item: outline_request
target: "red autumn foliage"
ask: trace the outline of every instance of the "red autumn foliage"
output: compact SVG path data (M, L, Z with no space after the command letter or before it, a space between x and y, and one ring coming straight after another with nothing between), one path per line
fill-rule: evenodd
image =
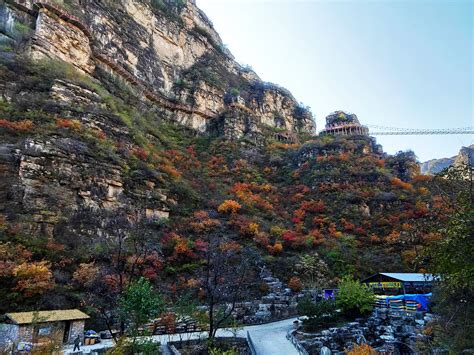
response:
M342 219L341 222L342 223L345 230L345 231L349 232L354 230L356 228L355 224L349 222L344 219Z
M172 256L168 259L171 261L179 261L183 262L183 261L191 259L195 259L197 257L196 255L192 250L190 245L190 241L178 235L174 235L172 239L173 244L174 242L173 252Z
M288 283L288 287L294 292L300 292L303 288L302 282L301 281L299 277L295 276L292 276Z
M209 217L209 214L205 211L200 211L194 212L194 218L192 222L190 222L190 225L193 231L198 232L196 233L201 233L205 231L209 231L220 225L220 224L219 220L215 219Z
M194 146L188 146L186 150L189 155L194 158L198 157L197 156L197 154L195 150Z
M104 140L108 137L107 136L102 130L96 130L95 129L94 134L99 140Z
M298 209L293 212L294 217L292 218L292 222L296 224L301 222L304 219L305 215L305 211L302 209Z
M253 240L260 246L266 248L269 244L269 238L267 234L262 232L261 232L254 236Z
M140 147L135 147L132 152L134 156L135 156L139 159L143 161L147 161L149 156L149 152L144 149Z
M80 129L82 125L81 125L80 121L72 119L63 119L59 118L57 119L56 120L56 126L59 128L65 128L69 129L78 130Z
M95 280L99 272L99 268L96 266L94 262L90 262L92 263L83 263L79 264L79 266L73 274L73 279L79 283L80 284L87 287L91 286Z
M296 242L298 238L298 236L296 232L294 231L288 230L284 232L283 231L282 237L283 241L287 244L290 245Z
M161 321L160 323L164 325L168 334L171 334L176 332L176 315L172 312L168 312L161 315Z
M117 292L120 290L121 284L122 286L125 284L125 280L118 275L116 274L108 274L103 277L103 282L108 286L112 293L113 292Z
M376 159L375 164L379 167L384 167L385 165L385 160L381 159L377 160Z
M237 202L233 200L225 200L220 206L219 204L218 211L219 213L228 214L234 214L238 212L241 208L242 206Z
M51 265L46 261L39 262L26 262L19 265L14 268L13 273L17 283L16 282L15 290L22 292L25 297L31 297L42 294L53 287L54 285L53 275L51 271Z
M430 181L434 178L432 176L428 175L417 175L413 177L412 182L416 183L417 182L423 182Z
M9 242L7 243L0 243L0 277L7 277L12 275L14 269L17 265L22 264L27 262L31 259L32 255L26 248L19 244L14 244Z
M252 183L237 183L232 187L231 191L235 196L245 204L249 206L253 206L255 205L263 209L268 211L273 210L273 205L266 199L261 196L273 191L273 187L269 184L265 184L261 185Z
M201 239L197 239L194 243L194 248L198 251L202 252L206 252L207 251L209 247L209 243Z
M176 168L169 164L160 164L159 167L159 169L167 174L171 177L175 179L180 177L181 175L181 174Z
M276 255L280 254L283 250L283 246L280 242L276 242L273 246L269 245L267 246L267 250L270 254L275 255Z
M314 217L312 221L314 223L312 224L319 225L323 225L326 221L326 217L322 215Z
M301 204L300 209L307 212L316 213L322 213L325 209L326 207L323 201L316 201L312 200L310 201L303 201Z
M156 280L158 277L158 275L157 270L151 267L148 267L144 268L141 274L143 277L151 281Z
M31 120L11 121L3 119L0 119L0 127L4 127L11 130L16 131L23 132L27 132L31 131L34 127L34 123Z
M391 179L391 182L392 186L398 187L405 190L413 190L413 185L409 183L405 182L398 178L395 177Z

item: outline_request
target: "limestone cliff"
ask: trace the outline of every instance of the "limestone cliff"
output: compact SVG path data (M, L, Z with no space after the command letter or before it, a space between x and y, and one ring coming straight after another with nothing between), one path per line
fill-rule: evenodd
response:
M98 71L102 70L120 78L136 89L142 98L166 110L168 118L201 132L208 131L214 119L220 121L222 114L229 111L229 102L237 100L249 111L244 120L252 119L258 132L262 126L276 127L289 132L312 132L315 128L311 113L301 106L288 91L275 85L262 82L253 71L239 65L225 47L210 21L193 1L111 0L93 0L89 1L73 0L9 0L0 2L0 30L2 42L12 42L23 47L34 58L53 58L72 64L81 72L96 77ZM240 138L243 132L236 132L235 137Z

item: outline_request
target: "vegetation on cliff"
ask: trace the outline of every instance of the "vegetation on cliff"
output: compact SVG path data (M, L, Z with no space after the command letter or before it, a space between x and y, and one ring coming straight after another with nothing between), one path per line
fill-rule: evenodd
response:
M447 321L460 313L470 315L472 308L464 301L472 296L472 195L457 194L465 187L465 180L450 176L440 179L421 175L413 151L387 155L373 138L363 135L344 136L312 136L313 124L309 108L297 102L286 89L260 81L254 72L235 63L205 16L184 1L145 1L136 19L115 1L80 3L92 11L86 11L72 1L55 1L67 17L74 12L97 33L108 30L110 42L82 43L65 40L63 52L70 52L69 44L84 45L82 74L64 61L27 59L24 48L34 34L33 21L15 20L14 35L1 47L0 74L0 294L0 314L6 311L82 307L103 327L120 324L122 332L128 325L134 335L151 317L160 316L172 325L177 315L199 318L215 337L217 328L231 323L236 302L261 297L269 288L258 275L265 265L294 291L342 284L338 306L353 314L369 311L373 295L352 279L382 271L416 271L428 270L441 274L445 282L439 301L444 341L457 350L471 345L455 334L471 331L468 323ZM139 40L153 36L170 44L186 36L186 44L176 44L172 60L158 50L152 53ZM308 305L315 325L335 316L335 304L323 303L317 306ZM228 141L219 130L210 134L217 121L205 121L214 115L220 120L235 119L225 129L239 131ZM156 23L168 25L171 38L142 24L147 14L156 14ZM144 98L144 87L165 90L167 106ZM358 122L356 117L338 113L328 123ZM70 30L84 38L85 25L70 24ZM49 35L62 30L51 16ZM184 21L183 11L197 11L190 23ZM185 59L180 45L193 48ZM206 305L207 313L197 312L196 304ZM210 115L192 116L203 107ZM209 130L204 135L184 126ZM102 60L89 66L97 57L98 46ZM103 14L110 22L104 21L94 21ZM62 36L45 36L44 42Z
M112 208L104 204L93 208L80 203L73 209L56 210L54 194L42 203L41 215L50 214L51 229L39 228L35 211L25 212L23 205L4 204L2 211L1 246L3 267L1 292L10 310L36 307L77 306L82 298L98 312L106 313L105 304L114 305L130 280L143 276L165 288L170 298L180 290L199 293L203 285L200 276L206 265L204 256L209 247L208 235L221 235L221 249L226 252L247 248L260 256L254 265L265 263L285 281L297 276L307 287L315 281L307 261L310 254L322 267L317 269L319 285L329 285L344 275L365 276L378 270L382 263L387 271L422 270L416 258L422 246L440 237L426 227L442 206L438 196L430 192L430 177L419 176L414 155L408 151L392 156L384 154L371 138L361 136L345 137L314 137L298 144L283 144L268 136L263 146L196 135L163 119L158 111L143 107L130 90L104 75L101 86L97 82L71 74L67 66L51 62L32 63L18 59L3 62L1 79L14 83L10 101L2 101L0 128L3 140L22 151L26 141L33 138L37 144L66 139L75 141L71 159L77 159L85 153L98 168L104 164L111 164L121 171L125 188L122 198L133 201L133 205L117 203ZM51 98L51 91L58 79L73 83L95 98L84 105L58 103ZM170 219L147 218L143 211L153 205L159 197L136 192L154 184L168 197ZM45 185L58 183L60 172L51 172L43 176ZM105 292L108 300L98 300ZM42 160L54 159L46 154ZM4 187L12 195L16 191ZM258 287L249 293L258 294Z

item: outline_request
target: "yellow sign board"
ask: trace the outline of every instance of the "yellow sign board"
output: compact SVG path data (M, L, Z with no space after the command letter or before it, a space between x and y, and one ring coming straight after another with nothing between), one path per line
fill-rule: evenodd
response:
M401 282L369 282L369 286L370 286L373 288L402 288Z

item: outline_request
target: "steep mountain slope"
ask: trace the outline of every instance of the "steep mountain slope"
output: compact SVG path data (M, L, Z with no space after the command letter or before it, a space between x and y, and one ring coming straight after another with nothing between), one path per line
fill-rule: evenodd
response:
M452 158L447 158L433 159L420 163L420 167L421 173L426 174L436 174L440 172L446 168L453 165L454 162L456 157L450 157Z
M382 269L386 271L419 270L422 266L416 257L421 246L440 236L429 231L429 220L435 217L441 202L429 192L429 177L420 176L413 153L387 154L368 136L311 137L314 126L310 115L286 90L261 82L254 73L235 64L207 19L192 3L125 0L121 1L8 2L0 4L4 42L0 65L0 296L0 310L88 306L95 316L113 311L117 296L132 277L146 276L172 298L187 291L198 297L203 294L201 277L210 238L218 236L222 243L218 252L239 251L254 255L247 297L257 297L261 292L257 269L266 266L285 282L297 274L306 283L309 275L299 265L301 255L311 254L317 263L319 285L330 285L343 275L366 275Z
M86 1L71 0L63 1L18 1L10 0L1 6L0 32L5 43L13 47L20 45L25 46L33 58L44 58L59 59L71 64L82 73L97 75L101 72L106 72L122 79L137 89L146 102L158 104L163 109L163 114L176 121L200 131L207 131L212 120L236 105L246 110L245 118L240 118L239 136L258 129L261 124L282 128L289 131L312 131L315 127L310 113L296 101L288 91L275 85L262 82L252 70L240 66L225 47L206 16L196 7L193 1L162 1L158 0Z

